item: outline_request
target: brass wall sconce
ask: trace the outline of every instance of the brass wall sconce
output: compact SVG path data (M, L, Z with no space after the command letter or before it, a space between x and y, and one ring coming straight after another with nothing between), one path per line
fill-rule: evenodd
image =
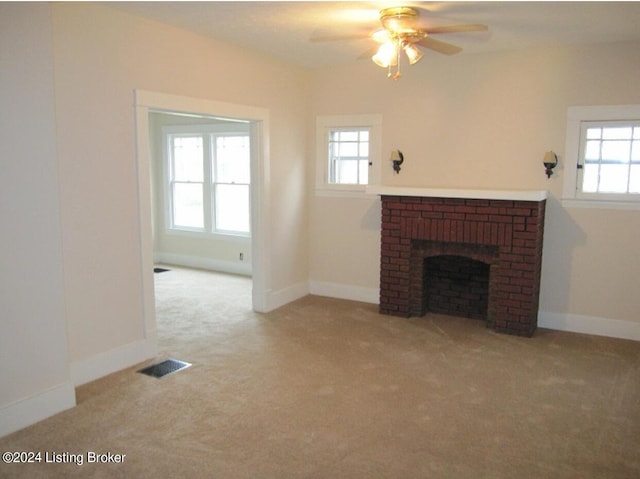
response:
M557 166L558 162L557 155L552 151L546 152L543 160L543 164L545 168L545 173L549 179L553 173L553 169Z
M401 169L400 165L403 163L404 159L403 153L399 150L394 150L391 152L390 159L394 170L396 174L400 174L399 173Z

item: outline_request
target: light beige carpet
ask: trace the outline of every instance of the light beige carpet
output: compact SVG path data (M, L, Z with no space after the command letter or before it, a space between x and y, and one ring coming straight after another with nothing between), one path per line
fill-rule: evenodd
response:
M486 329L481 321L440 316L406 319L379 315L375 305L309 296L264 316L250 311L250 279L177 269L156 275L160 359L171 357L193 363L193 367L159 379L138 374L133 367L77 389L78 406L0 440L0 451L35 451L80 454L85 464L0 464L1 478L420 478L640 478L640 343L539 329L533 339L500 335ZM122 464L86 464L88 451L126 455Z

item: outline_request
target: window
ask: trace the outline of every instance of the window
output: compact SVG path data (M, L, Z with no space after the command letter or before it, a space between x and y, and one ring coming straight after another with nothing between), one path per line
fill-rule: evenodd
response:
M333 129L329 131L328 158L328 182L331 184L349 184L364 185L368 184L369 154L369 141L370 131L367 127L366 129Z
M581 152L578 167L582 176L579 182L582 193L640 193L640 122L630 123L609 122L605 123L591 122L586 122L582 124L581 141Z
M170 135L171 144L170 151L170 183L169 188L171 200L171 225L176 228L204 229L204 206L203 202L204 182L204 167L203 136L184 136Z
M566 154L567 166L565 173L563 204L570 206L640 208L640 105L629 105L625 106L573 107L568 109Z
M317 127L316 192L334 194L363 193L367 185L379 183L380 160L381 115L357 115L355 116L323 116L317 118Z
M248 236L250 232L250 139L247 128L228 128L208 127L168 127L164 129L166 152L166 180L167 224L170 230Z
M234 136L214 136L215 144L215 153L214 158L215 172L213 176L215 215L215 231L236 232L248 234L250 230L250 219L249 215L250 207L250 153L249 136L242 135Z

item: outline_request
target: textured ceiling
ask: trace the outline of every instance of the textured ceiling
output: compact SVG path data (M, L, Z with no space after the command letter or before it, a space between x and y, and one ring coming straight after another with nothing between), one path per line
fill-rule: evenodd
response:
M565 44L589 44L631 41L640 41L640 2L320 2L316 1L296 2L281 2L207 1L201 2L120 2L108 3L114 8L264 53L304 67L316 68L357 61L358 57L372 49L376 45L367 35L380 28L378 10L395 5L412 6L420 8L421 24L427 26L467 23L482 23L489 26L489 32L433 35L437 39L453 43L463 48L461 55L482 52L523 49L538 46L557 46ZM311 38L323 35L358 34L366 35L364 39L312 43ZM428 51L427 55L440 55Z

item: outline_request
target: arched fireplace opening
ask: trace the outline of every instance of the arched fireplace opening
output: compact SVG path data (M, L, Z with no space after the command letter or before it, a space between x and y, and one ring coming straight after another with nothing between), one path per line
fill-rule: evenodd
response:
M410 266L410 316L423 316L429 312L484 320L491 326L495 318L496 282L491 280L499 262L499 248L491 245L477 245L461 243L420 240L411 241Z
M422 316L429 312L483 320L487 320L488 314L489 282L490 267L488 263L463 256L453 255L440 255L424 258L423 275Z

